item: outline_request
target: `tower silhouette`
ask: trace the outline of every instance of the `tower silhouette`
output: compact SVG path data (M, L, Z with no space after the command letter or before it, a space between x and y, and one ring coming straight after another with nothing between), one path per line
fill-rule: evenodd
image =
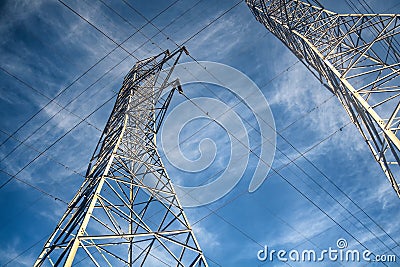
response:
M137 62L125 77L114 107L88 166L85 181L68 206L58 225L45 244L34 266L68 266L81 262L85 266L208 266L171 182L162 163L156 147L156 135L175 90L182 90L178 80L168 81L172 72L183 52L188 53L184 47L170 54L168 50L154 57ZM168 72L159 75L166 64L170 65ZM170 90L165 97L161 97L162 90Z
M296 0L246 0L247 4L258 21L283 42L326 88L336 95L371 150L374 158L380 165L396 193L400 197L399 183L395 180L400 176L400 143L399 139L400 121L400 43L400 15L390 14L383 15L371 14L339 14L326 10L315 0L300 1Z

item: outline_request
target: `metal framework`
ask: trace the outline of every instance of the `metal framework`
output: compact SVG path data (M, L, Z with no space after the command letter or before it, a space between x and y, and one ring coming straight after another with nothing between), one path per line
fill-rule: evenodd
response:
M156 134L175 90L181 90L178 79L169 83L170 76L182 53L187 52L184 47L173 53L165 52L137 63L125 77L113 109L88 167L85 181L70 203L56 228L49 238L34 266L69 266L80 263L85 266L208 266L160 158L156 146ZM166 74L160 75L163 66L172 62L172 66ZM172 87L167 97L160 97L162 91Z
M380 165L398 196L400 197L399 183L395 180L400 176L399 164L400 146L399 136L400 116L400 77L399 73L400 59L399 50L400 15L388 14L337 14L323 8L317 1L279 0L246 0L247 4L258 21L262 24L285 44L305 65L339 100L367 143L375 159Z

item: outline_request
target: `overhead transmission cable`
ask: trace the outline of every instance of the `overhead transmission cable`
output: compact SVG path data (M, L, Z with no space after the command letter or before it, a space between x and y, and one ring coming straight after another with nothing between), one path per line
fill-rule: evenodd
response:
M315 202L308 196L304 193L297 187L286 177L269 164L266 162L250 148L245 144L230 131L231 130L226 129L227 132L243 146L245 147L261 161L265 166L269 168L276 173L279 177L285 181L296 191L321 212L338 226L358 243L363 247L366 249L368 249L357 237L343 226L334 218L330 215ZM188 101L189 101L195 106L199 109L207 116L212 120L214 120L213 118L209 116L205 110L185 95L183 94ZM194 201L195 200L197 199L193 197ZM384 262L383 265L387 266ZM374 255L376 254L371 253ZM189 196L191 196L190 193Z
M61 95L79 80L98 65L106 58L123 44L126 42L140 30L149 24L145 24L141 27L140 27L138 31L132 34L126 39L119 44L111 50L105 55L97 61L80 75L76 78L67 86L60 91L57 95L53 97L51 101L46 104L41 108L33 115L26 121L19 126L12 134L13 136L32 120L42 111L53 102ZM167 11L169 8L173 6L173 3L166 8L164 9L151 19L152 20L156 19L158 17L163 13ZM1 144L0 142L0 147L11 138L10 136L10 138L6 138ZM177 1L173 2L176 3Z
M134 33L132 34L126 39L115 47L108 53L104 56L88 69L85 71L66 87L62 90L45 105L38 111L26 121L4 140L0 145L1 146L11 138L15 136L17 132L23 128L27 124L42 111L64 92L74 84L102 61L107 57L114 51L133 36L135 34L145 27L149 23L146 23ZM43 151L29 163L22 168L16 175L28 166L45 152L53 146L81 123L87 120L88 116L80 120L80 122L71 129L69 131L59 138ZM97 27L84 18L80 14L76 14L81 18L103 34L107 36L108 39L113 39L107 35ZM155 19L175 4L178 0L171 4L160 12L154 17L151 19ZM8 180L0 186L0 190L6 184L13 179L12 175L9 180ZM111 67L110 71L124 61L128 56L122 60L112 68ZM22 80L13 75L11 76L15 78L21 82ZM102 104L101 107L111 100L111 99ZM68 8L75 13L78 13L69 7ZM82 91L81 94L74 99L73 101L84 93ZM134 57L132 54L128 52L129 55ZM84 91L88 91L89 87L84 90ZM96 111L101 108L97 108L92 114ZM26 85L29 83L22 82ZM29 85L29 88L33 88L33 87ZM66 5L64 2L63 4L65 7ZM105 77L105 74L102 76L100 77ZM116 42L113 40L114 44ZM10 174L7 172L8 176ZM16 180L21 180L20 178Z
M63 110L65 110L72 114L74 114L65 108L76 100L84 93L94 85L108 73L114 69L127 59L130 56L127 56L117 63L111 69L101 76L93 83L67 103L65 106L61 106L59 103L55 103L62 108L52 116L52 117L45 122L38 128L22 141L20 145L26 142L32 135L46 124ZM120 44L122 44L129 40L134 35L138 32L142 33L141 30L153 20L158 17L178 1L175 2L164 9L160 12L148 22L143 25L142 27L138 28L135 27L136 31L127 38ZM46 98L49 98L31 85L25 81L15 75L4 69L0 67L0 69L23 84L29 88L42 95ZM178 16L163 28L165 29L178 19L180 18L204 0L199 0L197 3ZM133 54L138 50L143 47L143 45L149 42L155 35L149 38L144 35L148 40L130 53ZM12 154L19 146L16 147L2 158L0 161L2 161ZM86 123L92 126L101 132L101 130L94 125L89 122ZM9 134L7 138L12 137L17 133L15 131L11 136ZM107 56L113 51L113 49ZM112 8L107 5L105 6ZM81 117L75 115L79 118ZM112 11L116 12L115 10Z
M320 173L324 175L324 177L340 191L354 204L365 214L377 225L379 224L373 220L370 216L366 214L364 210L350 198L347 194L343 192L341 188L340 188L328 177L313 163L307 158L297 149L285 138L281 136L286 142L290 144L293 149L303 157L317 169ZM326 192L328 193L328 195L344 208L348 213L352 215L351 211L350 211L346 208L338 201L327 191L318 183L307 173L301 168L296 164L297 167L302 170L302 172L306 174L315 183L322 189ZM352 216L356 219L367 229L379 240L385 245L385 243L378 237L368 228L356 217ZM136 12L140 14L140 12L139 12L135 9ZM151 25L155 26L152 22ZM333 97L333 95L329 98L329 99ZM385 234L389 235L387 234L385 230ZM122 1L126 2L125 0Z
M47 192L43 192L41 190L39 190L41 192L45 194L47 194ZM58 198L54 197L55 199L58 199ZM208 26L212 24L208 24ZM64 203L67 203L64 201ZM216 21L216 20L213 20ZM52 196L53 197L53 196Z
M282 138L298 153L304 158L326 178L330 183L334 185L336 189L340 191L343 194L365 214L366 214L371 221L372 221L382 229L383 229L379 224L368 215L366 213L361 207L357 204L339 187L312 162L303 154L289 142L286 138L276 131L278 135ZM387 246L384 242L357 217L353 215L353 213L347 208L331 194L325 189L314 179L302 168L298 164L294 163L302 172L316 184L334 200L344 209L351 215L365 228L376 238L384 245L391 251L393 250ZM147 20L140 12L124 0L121 0L124 2L130 7ZM385 231L383 232L386 234L394 241L394 239ZM152 23L151 23L154 27L160 31L161 30ZM201 64L191 56L191 58L201 65ZM287 155L283 153L289 160L291 159ZM168 39L172 39L163 33ZM214 78L218 78L215 75ZM252 128L257 131L254 127ZM178 47L179 45L175 43ZM214 95L218 97L215 93ZM332 94L331 98L334 96ZM211 90L208 91L212 92Z
M7 181L0 185L0 189L4 187L7 184L21 172L37 159L43 154L57 143L70 132L78 126L90 116L97 111L103 106L113 99L111 97L106 101L102 105L87 116L72 128L60 137L49 146L33 159L25 165L15 175L10 177ZM96 26L81 15L61 0L59 0L62 4L98 31L104 35L111 40L121 48L122 44L118 44L109 36L103 31ZM191 39L205 29L214 23L224 15L229 12L222 12L224 13L215 18L209 23L200 30L190 37L188 38ZM61 92L62 92L71 86L75 82L80 78L78 77L75 81L68 86L55 97L54 99L59 96ZM85 74L91 69L99 63L99 61L80 76L81 78ZM28 121L17 129L17 131L27 124L31 119L28 120ZM31 118L35 117L38 113L46 107L45 106L33 116ZM228 11L232 10L238 3L231 7ZM133 56L131 52L126 52L130 55ZM171 4L167 9L173 5ZM126 50L124 47L123 49L125 52ZM10 135L13 136L15 132ZM166 10L165 8L161 13ZM175 3L180 0L178 0L173 3ZM7 141L6 139L3 143ZM20 178L16 180L21 180ZM50 104L51 100L50 102L47 104ZM108 55L105 56L104 58Z

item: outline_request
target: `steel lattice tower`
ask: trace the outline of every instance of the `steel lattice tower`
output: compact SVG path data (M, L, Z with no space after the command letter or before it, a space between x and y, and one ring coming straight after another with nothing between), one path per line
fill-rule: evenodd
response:
M198 244L158 153L156 146L156 135L175 89L181 90L178 80L170 82L169 78L182 53L187 51L183 48L171 54L167 51L157 56L138 62L125 77L113 109L88 167L85 181L71 202L56 228L46 243L34 266L69 266L84 260L84 266L207 266L205 258ZM160 75L162 68L169 62L173 64L167 74ZM162 91L172 88L166 97L160 97Z
M317 1L279 0L246 0L247 4L258 21L262 24L285 44L305 65L339 100L367 143L375 159L380 165L398 196L400 197L399 185L395 178L400 176L399 164L400 146L399 136L400 118L400 43L400 15L388 14L383 15L371 14L337 14L323 8Z

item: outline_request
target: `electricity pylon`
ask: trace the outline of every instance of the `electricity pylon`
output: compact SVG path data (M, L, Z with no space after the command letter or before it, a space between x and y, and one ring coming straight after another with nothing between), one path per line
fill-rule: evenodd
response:
M311 72L318 79L337 97L356 126L372 152L375 159L380 165L398 196L400 197L399 183L395 180L400 176L399 164L400 146L399 136L400 118L400 36L400 15L390 14L379 15L375 14L338 14L324 9L317 1L279 0L246 0L247 4L258 21L282 41Z
M34 266L48 265L53 266L69 266L80 263L85 266L208 266L206 261L162 163L156 147L156 135L175 90L182 90L178 80L169 81L170 76L182 53L187 52L184 47L171 54L167 51L158 55L138 62L125 77L112 112L101 136L87 170L85 181L68 206L67 210L46 243ZM160 74L164 65L172 63L167 73ZM162 91L172 88L165 97L161 97Z

